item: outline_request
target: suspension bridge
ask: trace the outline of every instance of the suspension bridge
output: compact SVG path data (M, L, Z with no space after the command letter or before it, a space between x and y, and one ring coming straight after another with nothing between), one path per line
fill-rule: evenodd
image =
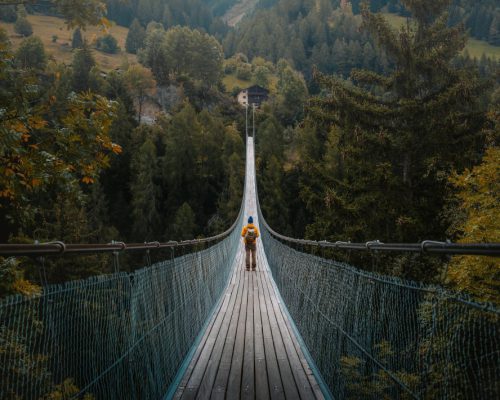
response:
M266 223L260 210L256 188L253 137L247 137L247 154L245 191L239 217L228 231L215 237L191 242L126 245L121 243L102 246L101 251L172 249L171 257L131 273L118 272L85 280L45 286L41 294L30 296L17 295L0 300L0 399L323 399L500 399L500 310L493 305L476 303L466 296L435 287L359 270L352 266L298 251L291 246L295 243L358 249L385 248L399 250L499 255L499 245L457 245L433 242L402 246L372 242L365 245L358 244L297 241L274 232ZM240 231L248 214L253 216L263 235L257 245L257 272L245 271ZM29 246L1 245L0 255L83 253L96 251L95 247L55 243ZM175 248L202 243L196 251L176 257Z

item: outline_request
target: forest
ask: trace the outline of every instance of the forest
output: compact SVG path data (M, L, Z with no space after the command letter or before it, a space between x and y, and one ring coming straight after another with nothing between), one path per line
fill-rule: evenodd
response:
M0 150L0 237L2 242L27 243L60 240L73 243L139 242L188 239L219 233L232 223L239 209L244 177L244 113L222 82L227 73L272 89L270 98L257 113L257 166L263 214L274 229L290 236L321 240L416 242L426 239L483 242L499 242L498 207L499 62L493 58L472 59L463 51L469 35L498 45L499 10L494 1L471 2L439 0L429 10L414 0L361 2L296 0L263 1L233 29L225 25L223 16L236 1L168 0L89 0L93 7L79 7L74 0L58 0L23 5L1 5L1 20L11 24L23 41L15 47L6 31L0 29L0 111L2 140ZM354 256L353 263L378 272L455 287L478 295L482 300L497 301L497 272L493 258L381 256L378 262ZM28 20L39 14L63 17L72 35L70 65L59 61L49 54ZM3 260L0 295L33 291L38 278L30 261ZM83 260L81 267L58 262L49 268L48 280L56 283L110 271L105 261L93 264ZM138 63L126 63L116 70L103 71L95 60L95 52L136 54ZM96 40L86 33L86 26L117 24L129 27L124 49L120 49L114 36L105 33ZM412 21L396 31L378 11L403 15ZM162 110L151 122L145 115L152 101ZM330 254L344 260L347 254Z
M259 263L257 273L235 267L244 265L239 223L248 217L240 213L245 177L245 108L235 99L241 89L257 84L267 89L270 95L255 112L256 173L259 205L268 225L281 235L318 241L420 243L424 240L459 243L500 243L500 11L496 0L262 0L253 3L234 27L226 22L239 0L0 0L0 244L57 244L64 253L66 244L108 244L170 242L171 247L151 251L0 257L0 399L164 398L178 383L199 341L218 349L198 358L220 369L199 375L218 383L219 372L241 376L258 369L254 358L260 350L261 362L276 356L274 371L289 368L289 382L294 382L291 348L297 353L296 364L311 376L323 378L336 398L357 399L498 398L498 351L500 276L498 257L426 253L380 252L366 245L362 252L298 244L274 235L259 221L268 271ZM491 52L471 57L471 37ZM228 236L213 243L179 241L211 237L226 231ZM210 393L225 394L223 384Z

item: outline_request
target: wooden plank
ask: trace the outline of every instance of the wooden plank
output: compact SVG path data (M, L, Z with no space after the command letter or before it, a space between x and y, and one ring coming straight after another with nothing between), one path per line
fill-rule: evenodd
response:
M266 299L266 294L264 290L262 281L265 279L265 272L258 270L260 271L256 271L259 291L259 304L261 313L261 317L263 334L263 341L269 390L270 399L284 399L285 395L279 369L275 350L271 330L271 325L270 325Z
M294 379L302 399L314 399L315 396L305 370L304 369L296 348L293 343L290 332L285 322L287 316L283 314L273 285L271 281L271 276L266 281L270 299L271 300L278 327L280 331L284 347L291 369Z
M295 381L294 375L289 361L284 342L278 322L275 309L274 309L272 296L275 295L268 289L268 281L270 277L268 272L264 272L261 276L263 288L265 294L267 309L272 336L272 340L275 348L281 378L286 399L300 399L299 391ZM264 251L259 251L261 257ZM259 250L261 250L261 246L259 246Z
M177 400L181 399L182 394L186 387L194 369L205 346L206 342L212 331L216 326L216 322L219 316L220 310L224 308L229 301L235 285L239 283L236 280L238 276L234 270L231 277L231 281L226 291L224 294L224 298L218 309L215 312L195 352L188 367L185 372L183 377L178 387L174 396L174 399Z
M304 370L308 379L313 392L316 399L321 400L325 398L322 391L320 386L309 364L302 351L302 349L294 333L294 331L291 325L291 321L287 318L284 319L286 323L292 339L294 346L302 364ZM285 305L281 304L279 305L282 307ZM283 314L285 312L282 310Z
M269 399L269 387L268 383L263 334L261 311L260 303L264 294L259 288L259 283L258 285L259 278L258 274L261 273L261 268L259 263L253 282L254 300L254 334L255 368L255 376L256 398L260 400L265 400Z
M191 399L195 398L210 360L210 358L225 317L227 313L219 312L216 317L215 323L206 340L199 357L194 366L193 370L186 386L185 387L181 397L183 399ZM237 296L239 284L231 287L230 302Z
M221 328L218 334L211 354L210 359L199 387L198 393L196 399L205 400L210 398L221 360L224 346L227 336L228 331L238 296L240 292L240 285L238 285L232 295L231 300L228 305ZM241 280L239 282L241 285Z
M222 400L225 398L231 366L239 317L241 311L242 295L238 295L237 302L232 314L229 329L227 333L220 365L217 374L212 390L211 399L216 400ZM241 284L238 290L243 291L243 285L244 273L243 268L236 267L237 273L241 280Z
M230 372L228 382L226 398L229 399L237 399L240 397L241 389L242 368L243 362L244 344L246 324L246 316L248 300L248 283L250 272L244 271L244 284L241 293L242 298L241 309L239 316L234 348ZM244 260L237 268L244 269Z
M248 297L246 321L244 355L242 376L241 399L254 399L255 394L254 353L254 297L253 284L255 272L248 272L249 277L248 284Z

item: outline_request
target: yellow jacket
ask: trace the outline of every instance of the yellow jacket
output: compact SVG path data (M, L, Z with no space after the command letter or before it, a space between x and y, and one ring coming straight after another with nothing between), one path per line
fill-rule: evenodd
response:
M243 236L244 238L249 228L253 228L254 229L256 234L256 238L258 238L260 236L258 228L253 224L249 224L245 226L244 226L241 234L242 238ZM246 237L245 239L245 244L248 244L247 241Z

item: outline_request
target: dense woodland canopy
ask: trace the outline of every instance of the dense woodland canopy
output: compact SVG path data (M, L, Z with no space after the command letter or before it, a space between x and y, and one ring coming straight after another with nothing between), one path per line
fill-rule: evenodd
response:
M161 32L168 41L162 52L162 71L131 65L124 70L102 74L93 55L94 51L84 39L74 40L73 61L71 67L49 59L39 38L31 35L15 51L4 31L0 31L0 60L1 158L0 169L2 242L44 242L56 239L76 243L80 242L139 241L185 239L217 233L231 225L239 210L243 183L244 155L240 110L219 88L222 71L222 48L212 36L185 27ZM138 124L137 108L156 86L156 81L177 87L175 104L152 125ZM74 263L55 262L48 267L49 282L59 282L109 271L109 264L95 257L83 258ZM1 294L27 291L31 288L29 281L37 281L30 263L9 262L2 266ZM183 52L186 48L171 49L177 41L190 41L192 51L180 64L176 52ZM200 57L206 57L205 68L201 64ZM94 15L84 20L93 23ZM150 66L146 56L143 64Z
M308 100L303 119L292 127L278 117L271 103L264 107L257 134L259 162L260 190L264 212L272 227L293 236L319 240L364 242L375 238L385 242L418 242L428 238L486 242L500 240L497 223L498 207L499 160L497 150L499 130L498 75L490 74L499 69L494 64L490 73L481 76L478 69L463 64L457 56L463 48L466 38L462 27L448 27L446 13L447 1L433 2L433 13L422 13L422 1L404 1L415 22L396 33L382 17L362 8L362 30L387 57L390 65L380 73L375 69L351 70L348 79L315 71L314 78L317 94ZM498 267L495 259L465 257L453 259L450 264L435 258L378 255L375 263L372 256L365 260L344 253L331 256L348 259L369 269L422 281L446 283L458 288L465 288L491 301L498 298ZM475 171L485 171L480 190Z
M259 193L264 214L274 229L291 236L331 240L416 242L425 239L498 242L498 147L500 94L497 62L489 59L472 60L462 52L468 34L498 45L499 10L494 1L438 0L372 1L368 7L354 0L351 5L329 0L264 0L233 30L221 18L235 0L114 0L98 1L56 0L23 7L2 6L2 20L15 23L24 40L16 49L7 34L0 29L0 205L1 241L24 242L59 240L77 242L139 241L181 239L216 233L229 226L239 211L244 174L244 114L224 88L224 73L251 80L271 89L271 97L258 113L257 144ZM374 260L352 257L350 261L368 269L484 293L483 299L494 300L497 282L494 261L467 257L451 260L402 256ZM32 12L63 16L73 31L73 61L69 66L52 59L25 17ZM87 24L109 24L108 20L130 28L123 51L137 55L140 65L124 65L120 70L103 73L94 58L95 52L120 52L111 34L89 44L85 30ZM106 260L88 256L71 265L58 260L48 266L48 281L58 282L110 271ZM32 263L3 261L0 294L31 291L37 279ZM397 31L375 12L381 10L411 17L411 22ZM143 108L154 99L164 110L155 122L143 123ZM346 254L329 255L346 260Z
M339 7L340 1L322 0L275 0L260 6L250 18L245 19L236 29L229 32L223 42L227 56L239 52L246 54L251 58L260 54L275 62L282 58L287 58L299 70L309 75L314 64L323 72L347 75L353 67L361 67L373 70L387 70L391 61L380 47L376 46L371 35L361 29L360 0L349 3L342 11ZM463 23L471 36L498 45L500 24L500 9L494 0L483 0L479 1L457 0L450 5L447 20L448 25ZM382 10L409 16L408 8L404 7L405 2L397 0L374 0L370 2L370 11Z

